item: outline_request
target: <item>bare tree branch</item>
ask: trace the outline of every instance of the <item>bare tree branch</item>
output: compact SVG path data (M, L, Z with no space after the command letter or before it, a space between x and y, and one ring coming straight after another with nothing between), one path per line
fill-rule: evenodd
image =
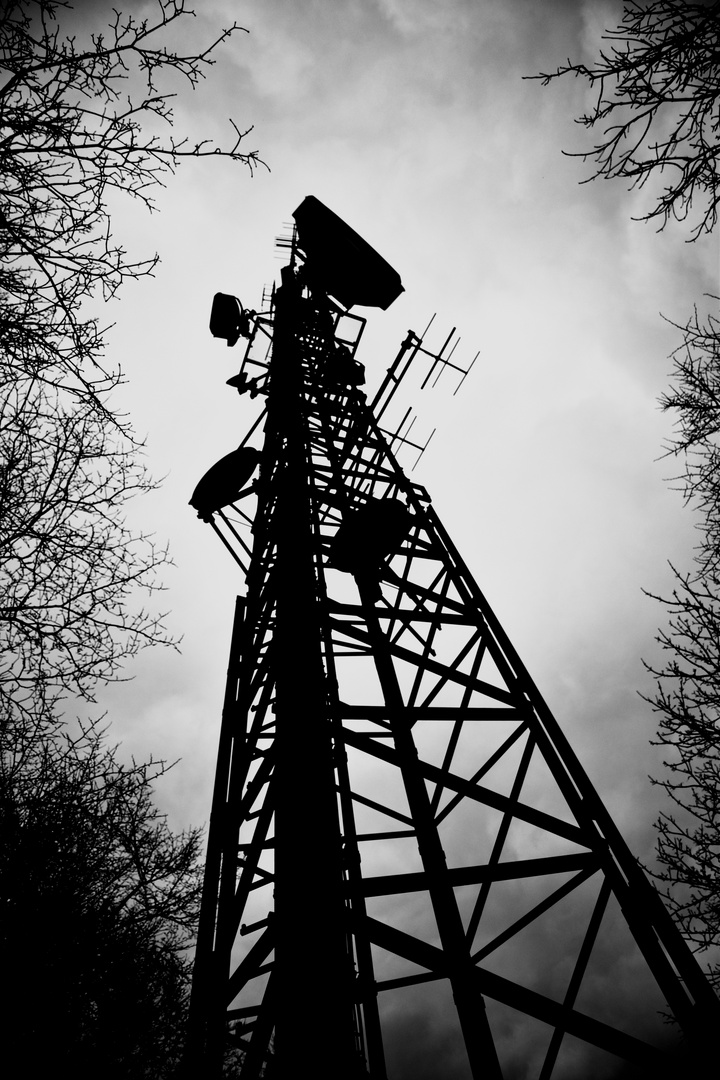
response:
M78 37L62 32L72 5L51 0L9 0L0 6L0 603L0 726L50 713L55 702L67 693L91 700L98 681L120 678L122 664L146 644L169 643L160 615L137 604L136 591L155 592L161 585L159 573L168 560L166 548L125 525L127 501L153 488L128 418L117 411L112 396L123 375L103 361L109 326L101 324L96 311L128 281L152 275L157 256L131 257L113 240L109 203L122 196L153 210L155 195L183 159L209 156L241 163L252 173L259 160L256 152L243 149L248 132L232 122L227 147L173 134L174 81L195 88L215 62L216 50L242 30L236 23L184 54L169 46L169 32L195 14L184 0L156 0L153 17L136 17L111 10L109 27Z
M661 230L672 219L694 222L690 239L712 231L717 221L720 166L720 3L658 0L649 3L626 0L620 26L607 32L604 38L610 44L592 65L568 61L554 72L537 76L545 84L567 74L586 80L596 91L595 106L577 121L588 130L600 129L601 136L592 149L575 155L594 162L597 171L589 178L628 179L631 187L641 188L653 178L664 184L651 208L639 219L657 221Z
M215 61L216 50L241 29L235 24L185 55L167 45L170 28L194 14L183 0L156 0L153 19L111 12L109 27L80 39L61 31L72 5L51 0L0 0L0 837L0 965L12 994L4 1009L10 1053L30 1075L111 1076L128 1080L170 1080L179 1065L188 985L187 951L195 928L201 881L198 831L174 834L153 804L153 782L166 770L162 761L124 766L93 724L71 739L61 724L59 702L65 695L92 701L99 683L123 678L123 664L147 644L172 644L157 612L137 599L159 590L168 550L126 523L127 502L153 488L129 420L116 409L112 394L124 378L103 357L109 327L101 324L96 312L127 281L152 275L157 256L130 257L112 238L110 200L133 199L152 211L156 193L184 158L213 156L256 168L258 154L244 149L247 132L233 122L227 147L173 134L174 80L193 90Z
M656 683L655 692L646 698L659 716L656 745L666 748L665 775L651 781L665 790L673 809L662 813L657 821L659 870L655 872L669 906L687 939L700 951L715 951L720 943L720 321L712 313L703 320L696 310L683 330L683 343L674 353L673 385L660 401L664 409L676 414L676 434L666 452L681 461L682 468L675 481L698 518L696 560L692 573L682 573L674 567L675 587L670 597L656 597L668 611L668 623L657 635L664 659L662 663L647 666ZM720 988L720 967L715 960L711 976Z

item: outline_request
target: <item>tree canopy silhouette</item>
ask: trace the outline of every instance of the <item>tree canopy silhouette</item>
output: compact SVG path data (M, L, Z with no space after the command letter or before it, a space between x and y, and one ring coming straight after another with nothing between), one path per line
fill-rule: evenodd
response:
M108 6L109 26L88 29L98 10L50 0L9 0L0 4L0 613L0 952L5 987L6 1058L23 1077L63 1074L124 1080L169 1077L179 1059L188 982L185 955L196 921L199 880L197 832L174 834L154 805L152 783L165 769L161 763L123 765L92 723L73 738L62 729L61 698L92 700L99 682L119 677L122 664L145 645L169 642L160 617L137 598L160 587L167 551L126 522L127 501L152 487L133 428L113 399L123 374L104 359L109 328L104 306L126 282L151 275L158 257L128 255L112 236L112 214L129 199L151 210L156 192L185 158L227 159L253 169L258 155L243 150L245 133L232 124L227 146L174 135L172 103L179 84L193 90L213 63L217 48L242 28L235 24L184 54L171 45L177 28L194 16L185 0L157 0L126 16Z
M660 662L649 666L656 688L647 698L659 716L656 743L667 751L664 776L652 780L667 792L671 809L661 813L657 821L659 866L653 873L686 939L702 952L720 946L720 322L716 297L709 296L707 312L696 309L684 325L675 324L683 339L673 354L672 384L660 404L676 418L675 434L665 450L681 464L676 481L697 516L699 543L691 570L674 569L675 583L670 597L656 597L667 607L669 623L657 635L662 651ZM661 229L671 222L687 223L690 241L712 232L717 224L720 159L720 1L691 3L686 0L629 1L624 4L621 25L605 34L610 45L590 64L568 62L552 74L539 76L545 83L568 74L588 80L597 92L594 108L578 119L585 127L602 131L594 148L579 155L596 163L594 178L624 178L640 188L654 176L662 186L639 219L658 222ZM720 988L720 970L711 951L711 979Z
M112 392L122 380L121 372L103 362L108 330L99 313L125 282L151 274L158 257L131 257L112 239L110 206L132 199L152 209L155 193L184 158L225 157L253 169L258 154L242 150L244 134L233 124L227 147L174 135L172 106L177 80L194 89L214 60L215 49L241 28L234 24L198 50L183 55L168 44L170 31L193 14L184 0L157 0L153 19L112 12L109 28L74 34L62 31L72 5L51 0L14 0L0 9L0 342L0 720L46 716L62 691L91 699L97 680L113 678L120 664L145 644L167 640L157 615L131 600L137 590L153 591L168 553L150 538L127 527L124 514L128 499L152 486L130 424L113 405Z
M83 1080L101 1076L119 1080L169 1078L180 1061L188 980L185 952L194 930L201 885L198 832L174 834L153 804L153 783L164 770L162 762L123 766L97 726L89 726L74 738L67 735L6 747L0 768L0 901L4 915L0 924L0 959L5 987L6 1060L18 1062L16 1075L30 1077L64 1073Z
M659 870L655 875L665 888L665 896L687 939L703 952L720 944L720 446L720 321L711 314L702 320L697 312L683 329L684 341L674 354L673 384L660 403L677 416L676 433L668 452L680 460L682 469L678 481L686 500L698 516L698 542L693 570L674 569L675 585L670 597L656 597L667 607L669 622L657 637L663 651L663 662L648 667L656 681L656 691L648 699L659 716L656 744L667 750L666 775L652 782L663 787L674 808L661 814L657 822ZM720 988L720 966L715 962L711 973L714 984Z
M670 219L694 220L690 238L712 231L717 221L720 162L718 152L718 134L720 127L720 67L718 57L720 26L720 3L679 0L655 0L649 3L629 0L624 5L620 26L609 30L603 39L609 43L591 64L567 62L552 73L539 75L545 84L568 73L587 81L596 93L594 106L577 121L600 135L592 150L580 152L580 156L596 164L594 177L628 179L633 187L642 187L652 178L664 185L640 219L657 221L662 229Z

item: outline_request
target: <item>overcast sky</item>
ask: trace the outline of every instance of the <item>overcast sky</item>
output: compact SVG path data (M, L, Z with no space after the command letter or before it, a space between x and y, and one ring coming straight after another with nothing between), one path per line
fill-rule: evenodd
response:
M418 401L417 436L437 432L413 476L428 487L444 522L592 775L631 833L648 814L653 718L636 693L649 687L640 658L653 656L653 637L663 611L641 591L668 589L668 558L687 566L692 554L692 518L665 480L677 466L659 457L672 428L658 407L679 335L659 315L680 321L717 286L716 241L687 245L681 227L661 233L631 219L643 204L618 183L579 184L589 167L561 153L588 144L574 119L588 104L583 84L570 80L545 87L522 76L552 69L568 55L581 60L602 23L612 24L618 3L370 1L205 3L192 28L198 39L236 18L251 31L233 38L195 98L179 98L177 129L224 137L229 117L253 129L246 141L269 165L251 178L241 166L213 160L183 168L159 198L160 214L117 219L118 233L137 251L159 250L162 261L155 279L131 286L109 312L116 324L110 350L129 375L125 404L147 440L148 462L164 487L133 509L139 521L169 540L175 560L162 601L174 630L184 636L182 654L150 652L135 664L134 681L110 695L116 729L125 739L185 759L174 775L188 822L205 819L209 787L203 769L213 758L235 593L244 589L233 563L186 503L200 474L239 442L255 412L224 383L237 370L238 352L211 338L207 328L212 293L222 289L255 308L282 265L273 244L304 195L315 194L365 236L400 272L406 291L386 313L370 311L363 355L370 389L381 378L409 327L420 332L437 311L428 344L439 346L453 325L463 337L455 358L479 361L457 397L449 380Z
M187 504L195 483L212 463L237 445L256 413L226 385L239 357L207 332L211 297L218 290L234 293L249 307L260 308L262 292L280 272L273 242L305 195L314 194L344 218L400 272L406 291L386 313L370 312L363 359L372 393L409 327L419 332L437 311L429 345L439 345L454 325L462 337L456 359L480 358L458 397L450 380L418 402L417 435L438 431L412 477L428 487L436 508L635 852L650 859L658 795L646 779L659 760L648 744L655 720L637 693L651 689L641 661L655 656L653 637L664 613L642 590L669 591L668 559L687 567L692 557L692 519L666 481L677 466L659 458L672 428L657 406L679 336L659 315L683 322L707 293L718 293L716 241L687 244L682 226L661 233L633 220L647 202L615 181L580 185L591 167L561 153L588 147L590 138L574 121L590 104L584 84L566 79L547 88L522 78L594 55L602 28L616 24L622 4L598 0L204 0L191 28L196 42L236 19L250 32L235 35L195 97L177 99L177 128L195 136L230 138L229 117L252 130L245 143L268 163L251 178L244 168L218 160L185 166L159 198L159 215L118 215L117 232L139 254L158 250L162 260L155 279L132 286L110 312L115 325L110 351L130 378L123 401L146 440L149 466L165 483L133 510L139 524L169 541L175 560L162 601L172 629L183 636L182 653L146 653L128 673L136 678L102 696L126 752L183 759L162 785L160 797L176 825L202 823L208 815L234 598L244 587L233 562Z

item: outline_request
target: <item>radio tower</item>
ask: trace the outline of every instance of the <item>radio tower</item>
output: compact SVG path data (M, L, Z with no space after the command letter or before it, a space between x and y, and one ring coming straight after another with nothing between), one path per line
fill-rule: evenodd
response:
M425 489L407 478L393 453L408 437L384 429L391 399L412 362L461 370L442 349L435 354L410 330L372 403L367 404L357 352L365 324L353 306L387 308L403 289L397 273L350 228L312 196L296 209L288 263L264 313L245 311L235 297L216 294L210 330L230 344L247 339L240 372L230 384L264 401L264 409L241 446L202 477L191 502L228 548L245 574L245 594L237 599L225 694L192 993L187 1073L195 1078L243 1077L387 1078L432 1075L421 1068L428 1026L446 1041L440 1079L655 1077L689 1068L720 1023L720 1003L628 848L443 526Z

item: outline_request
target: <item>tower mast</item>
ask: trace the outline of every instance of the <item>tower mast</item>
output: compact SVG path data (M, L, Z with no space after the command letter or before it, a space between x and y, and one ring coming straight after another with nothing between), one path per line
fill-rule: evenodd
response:
M309 196L296 211L289 263L266 314L247 313L234 298L217 295L210 328L229 342L248 337L243 366L231 384L265 400L265 410L239 449L205 475L191 500L246 573L246 592L236 606L216 774L191 1005L188 1074L214 1080L233 1059L239 1077L291 1077L306 1059L316 1076L391 1078L400 1052L395 1033L410 1016L441 1014L464 1061L453 1075L494 1080L511 1075L520 1037L527 1076L567 1076L568 1061L581 1062L580 1073L611 1076L618 1059L661 1072L674 1053L659 1013L669 1012L694 1046L720 1017L718 1000L614 825L560 729L438 518L425 489L407 479L392 450L404 437L382 430L386 408L409 365L422 358L460 370L443 352L433 355L411 330L371 406L366 403L357 353L366 321L350 310L356 305L385 308L403 291L399 277L383 259L319 201ZM632 969L632 985L607 987L613 953ZM532 964L540 942L549 953L543 965ZM250 443L264 423L260 454Z

